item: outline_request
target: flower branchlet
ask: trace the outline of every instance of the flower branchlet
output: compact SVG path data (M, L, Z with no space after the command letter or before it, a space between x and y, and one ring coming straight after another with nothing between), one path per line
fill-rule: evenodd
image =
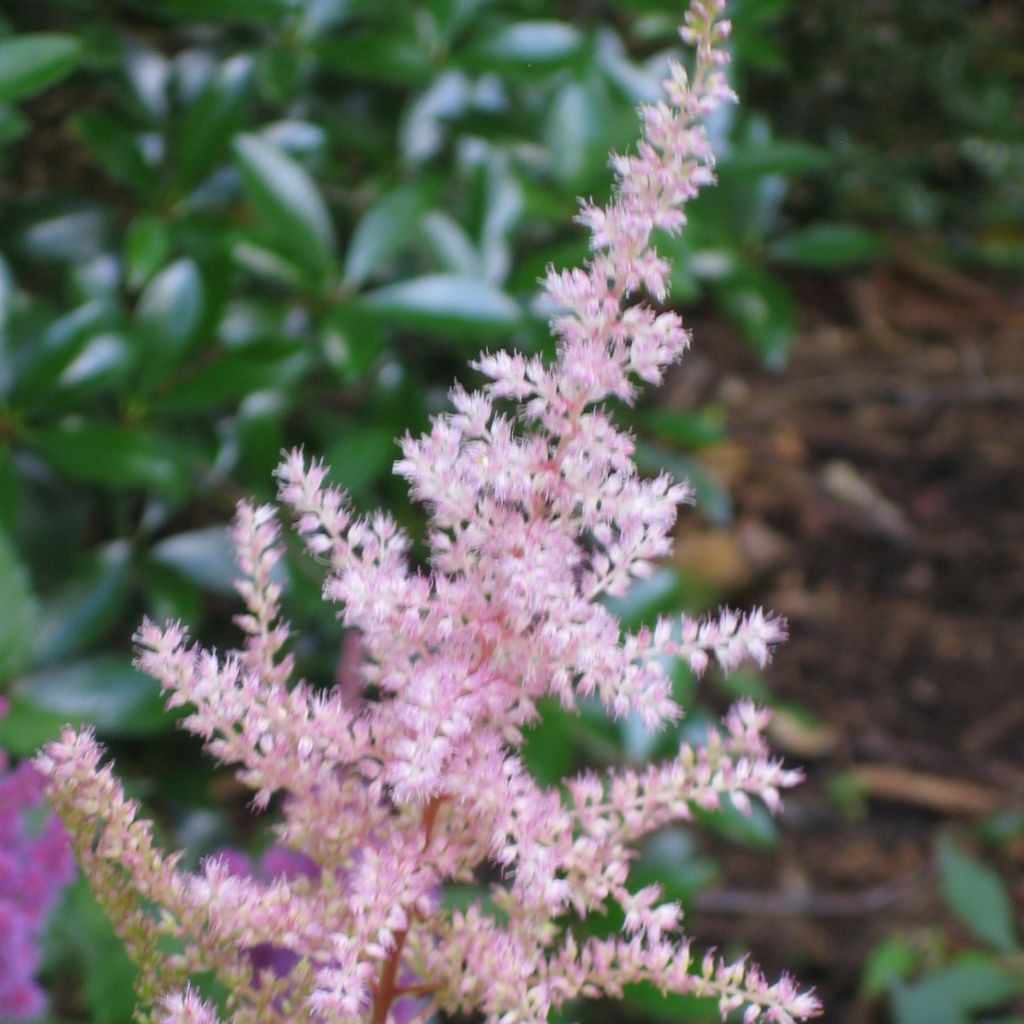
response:
M386 512L360 518L327 479L326 467L291 451L277 470L279 493L309 551L328 567L324 595L365 652L359 675L374 697L354 701L349 690L293 685L274 567L282 552L274 509L241 504L236 524L244 646L221 656L192 644L182 626L144 623L136 637L139 665L161 683L170 705L189 709L182 722L220 762L234 764L260 807L280 796L279 843L310 858L319 870L265 882L236 876L220 858L189 875L160 853L88 733L68 732L38 758L53 800L74 834L82 863L141 966L141 1018L171 1024L250 1024L307 1019L344 1024L392 1024L441 1012L483 1014L491 1024L538 1024L570 999L621 995L624 985L647 980L663 991L714 997L724 1016L742 1008L744 1023L801 1021L818 1014L818 1002L785 977L772 985L748 961L694 960L677 907L654 886L631 890L628 867L641 837L727 800L745 811L756 798L776 812L782 792L801 778L771 757L763 738L768 715L741 701L700 746L683 745L668 763L570 778L562 790L540 786L525 768L519 748L543 698L555 697L567 710L596 699L614 716L637 714L652 730L679 719L665 662L680 657L698 674L714 661L728 672L747 660L763 666L785 634L784 622L762 611L669 621L626 634L602 597L620 595L668 551L678 506L692 496L686 484L638 475L631 438L616 427L602 403L635 400L638 382L657 384L690 343L680 318L638 298L666 296L669 267L651 243L655 231L679 231L685 203L712 180L713 154L701 119L733 95L727 85L721 0L693 0L681 35L697 51L693 75L674 65L661 102L642 108L643 134L636 153L612 158L618 187L607 207L583 202L579 219L591 232L592 255L581 269L549 272L544 282L559 348L552 363L512 352L484 353L473 365L487 380L480 391L452 390L452 412L436 417L426 436L403 438L396 470L428 513L431 560L424 572L409 565L407 538ZM471 882L486 864L501 874L488 902L451 910L438 896L447 882ZM622 906L626 926L615 936L577 943L571 924L611 901ZM212 971L230 994L218 1012L187 985L200 971ZM266 947L279 954L257 971L253 952ZM160 943L169 936L181 951L168 957Z

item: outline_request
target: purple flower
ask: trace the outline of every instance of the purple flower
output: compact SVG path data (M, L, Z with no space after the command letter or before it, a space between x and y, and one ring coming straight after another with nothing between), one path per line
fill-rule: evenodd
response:
M31 832L26 825L27 813L42 803L42 780L27 761L10 771L6 754L0 750L0 1007L5 1019L17 1021L37 1016L45 1007L44 994L33 979L39 965L38 933L62 886L73 877L74 866L67 835L59 819L49 814L37 832ZM0 717L7 708L0 707Z

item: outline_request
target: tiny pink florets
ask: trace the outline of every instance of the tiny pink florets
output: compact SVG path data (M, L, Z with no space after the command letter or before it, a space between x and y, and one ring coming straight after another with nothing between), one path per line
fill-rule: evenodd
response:
M559 349L552 363L514 353L483 353L473 365L486 379L480 391L451 390L451 412L436 417L424 437L404 437L395 470L427 512L430 565L419 571L408 562L409 541L390 515L357 516L320 464L293 450L278 467L279 499L291 509L296 531L326 571L324 598L334 603L362 661L345 665L345 682L323 691L292 681L288 626L281 617L280 530L272 507L240 504L233 533L242 579L241 649L220 654L194 645L181 625L143 623L136 635L139 666L159 681L171 706L188 709L182 723L253 790L255 806L279 805L278 843L311 868L260 879L214 857L191 875L158 850L88 733L67 732L36 761L74 836L81 861L140 965L139 993L161 1024L215 1024L217 1013L187 986L191 976L208 969L229 989L232 1024L317 1020L351 1024L400 1024L409 1012L481 1015L491 1024L538 1024L572 999L622 995L624 985L646 981L665 991L715 998L723 1017L742 1009L744 1023L803 1020L819 1014L818 1001L785 977L772 986L746 959L729 964L710 951L698 966L680 929L682 911L655 886L631 890L628 873L638 839L727 802L747 813L756 799L776 812L783 792L802 778L772 757L763 738L769 714L742 700L700 744L684 744L666 762L568 778L562 789L538 785L521 758L524 731L539 718L539 701L555 697L566 710L592 701L655 730L680 719L666 662L680 658L698 675L715 663L728 672L746 661L763 667L786 632L784 621L761 610L669 619L626 632L604 598L620 595L669 551L678 508L693 492L665 475L643 479L633 461L634 443L602 408L607 399L633 402L640 382L658 383L691 342L678 314L647 306L638 292L663 300L670 267L651 244L655 230L677 231L685 221L681 206L712 179L713 154L700 118L730 98L720 0L694 0L682 33L698 54L692 76L674 66L662 101L642 109L643 137L635 154L613 158L618 188L607 207L583 202L579 219L591 232L591 259L580 269L548 272L543 284ZM482 865L501 874L491 891L494 913L478 900L463 910L447 908L439 897L447 883L472 883ZM577 942L570 922L604 910L609 900L621 906L626 924L619 935Z

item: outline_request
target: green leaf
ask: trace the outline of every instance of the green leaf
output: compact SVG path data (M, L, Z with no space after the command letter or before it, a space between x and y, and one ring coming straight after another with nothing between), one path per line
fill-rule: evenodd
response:
M386 425L368 425L346 429L336 442L327 449L324 459L331 468L331 477L357 500L368 495L374 484L390 475L392 465L400 453L395 440L395 431Z
M254 135L238 135L234 141L234 151L240 165L247 194L267 228L275 247L282 253L306 269L318 281L330 263L334 249L334 231L327 208L313 181L303 167L272 144Z
M311 49L318 62L333 71L352 79L407 86L417 86L429 82L431 74L430 54L425 47L410 38L385 35L378 30L366 32L355 31L326 36L313 42Z
M118 321L118 312L107 299L93 299L73 309L50 324L39 341L30 348L15 383L13 399L16 405L33 406L47 395L65 370L76 358L91 338L115 329Z
M887 247L884 237L875 232L852 225L838 224L815 224L777 238L768 248L771 257L781 262L813 269L834 269L860 265L878 260L885 254Z
M914 947L903 939L898 937L889 937L876 944L869 954L863 970L861 988L866 996L875 997L885 992L895 984L906 980L916 966L918 955Z
M770 369L782 369L788 360L797 328L798 312L795 300L787 285L774 275L750 265L744 265L714 285L715 293L720 304Z
M1020 947L1015 931L1013 902L1003 881L993 869L959 848L948 836L941 836L938 845L941 890L946 904L974 935L1001 953L1015 953Z
M0 103L28 96L56 83L72 72L78 64L82 51L80 41L75 37L54 33L17 35L0 41Z
M358 288L369 278L413 236L420 217L429 206L431 189L421 184L401 186L386 194L370 207L356 225L346 253L343 282L349 287Z
M553 786L569 773L573 764L574 755L571 724L568 720L570 715L555 699L545 699L537 703L542 719L524 729L523 759L532 776L542 785Z
M133 220L127 230L124 243L124 258L128 287L134 290L143 287L164 263L170 250L170 239L168 230L163 221L155 217L143 215Z
M828 149L806 142L795 140L782 140L768 138L738 145L718 162L718 171L754 177L773 174L790 176L822 170L832 164L834 157Z
M202 281L195 263L189 259L181 259L168 266L155 276L141 296L136 311L136 323L146 342L176 351L182 348L195 332L202 314L203 290Z
M605 598L605 604L620 620L625 628L634 629L644 624L653 625L659 615L678 609L681 591L681 583L679 571L663 565L650 576L636 581L623 597Z
M986 1008L995 1007L1013 997L1021 988L1020 979L998 965L989 956L974 954L963 954L948 968L930 973L917 983L910 985L897 984L893 989L893 1007L895 1024L969 1024L971 1013Z
M446 333L473 333L483 331L508 334L519 325L521 314L518 304L506 293L478 279L439 274L411 279L370 292L359 298L355 304L362 310L376 314L392 324L427 331Z
M154 12L177 20L192 22L229 21L247 21L257 23L278 21L294 11L295 7L293 0L219 0L214 4L201 0L154 0L151 6Z
M188 489L191 477L188 461L179 447L169 438L139 429L119 427L111 424L78 422L56 427L26 431L27 440L53 468L73 480L119 488L149 489L169 498L180 498Z
M518 21L493 32L476 42L467 53L465 61L468 65L493 71L496 67L505 70L522 70L533 74L566 64L575 58L581 51L583 36L579 29L565 22L553 21Z
M252 78L252 59L247 55L238 55L223 62L199 94L184 111L175 134L173 167L175 187L180 191L187 191L203 180L226 152L229 142L237 129Z
M154 735L173 728L173 717L165 714L158 684L132 667L127 659L109 654L46 669L20 679L11 687L12 715L18 706L46 713L65 723L93 725L100 733L129 737Z
M182 358L199 327L202 318L204 294L203 283L195 263L189 259L180 259L169 265L152 278L140 297L135 313L135 325L144 354L142 384L146 386L161 382Z
M114 541L101 548L57 593L46 601L35 639L36 659L43 663L58 661L78 654L103 635L124 609L128 597L131 568L131 548L127 541Z
M38 624L39 610L28 573L6 535L0 531L0 640L0 681L14 678L27 666L31 658L33 641Z
M103 110L93 110L80 112L74 119L75 130L94 159L110 177L145 195L151 190L154 180L153 170L144 157L137 134L125 123L125 119Z
M286 389L297 383L311 368L311 359L307 352L295 349L292 345L269 344L249 347L227 353L215 361L202 366L178 381L165 397L154 403L154 409L163 413L189 414L242 400L246 395L269 389Z
M721 1018L714 999L673 993L662 994L653 984L626 984L623 995L623 1006L627 1013L638 1018L662 1021L666 1024L676 1024L680 1021L696 1021L708 1024Z
M695 410L681 410L666 408L654 408L644 411L640 416L640 423L644 430L675 442L687 449L697 449L720 442L728 436L728 430L723 411L719 407L708 406Z
M175 535L164 539L152 547L151 559L162 566L172 569L192 582L208 589L227 594L234 593L234 581L239 575L228 528L224 526L213 526Z

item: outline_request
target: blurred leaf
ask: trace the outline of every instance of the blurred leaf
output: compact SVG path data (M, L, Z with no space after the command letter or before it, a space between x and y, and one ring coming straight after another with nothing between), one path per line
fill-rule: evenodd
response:
M884 939L874 946L869 954L863 970L861 987L864 994L870 997L881 995L895 984L906 980L914 970L919 956L914 947L903 939L895 936Z
M776 174L791 176L822 170L830 166L834 160L832 153L823 147L798 140L783 140L768 138L738 145L718 162L719 171L753 177Z
M32 406L46 395L92 337L110 331L117 323L117 311L107 299L93 299L73 309L55 320L48 326L40 339L25 351L23 364L19 368L12 398L16 405Z
M350 382L362 379L384 347L384 338L381 324L372 314L360 309L356 301L333 308L325 318L320 340L323 356L330 369L343 381Z
M461 276L481 276L482 262L480 255L467 233L451 216L435 209L422 218L419 225L421 234L433 250L434 254L446 270Z
M81 263L95 256L103 250L108 226L108 211L89 205L82 205L62 213L56 213L34 221L24 233L24 247L33 258L59 263Z
M998 1006L1020 991L1020 980L985 955L963 954L950 967L927 974L922 980L910 985L895 984L892 993L895 1024L969 1024L971 1012Z
M77 422L58 427L36 429L26 432L27 440L56 470L73 480L115 487L150 489L166 497L175 498L185 494L190 482L189 464L181 449L168 438L141 429L120 427L110 424Z
M0 681L8 680L18 675L28 664L31 658L33 641L38 624L39 614L38 604L32 590L31 582L27 571L18 558L17 553L5 534L0 531L0 628Z
M40 662L52 662L79 654L103 634L122 612L128 597L131 568L131 549L127 541L113 541L103 547L54 595L47 599L35 638L36 659Z
M415 278L368 292L354 303L362 310L379 315L391 324L428 331L474 334L479 331L507 333L515 329L521 318L519 305L504 292L478 279L439 274Z
M56 83L72 72L78 64L82 51L80 41L72 36L53 33L19 35L0 40L0 101L9 101L30 95Z
M98 732L126 737L154 735L174 728L174 716L165 714L157 683L131 667L128 659L112 655L102 655L43 670L17 680L11 688L13 715L17 705L53 715L56 719L76 725L86 723L94 725Z
M319 63L348 78L408 86L422 85L429 81L432 69L429 51L417 40L404 36L392 36L379 31L349 32L316 40L310 46Z
M607 153L602 128L606 113L596 94L592 83L569 80L560 89L551 106L545 126L545 146L552 162L554 172L559 181L568 188L578 190L585 186L598 168L604 173Z
M150 0L150 7L154 12L182 21L201 22L232 20L258 22L277 21L294 11L294 0L219 0L214 4L201 0Z
M211 77L201 92L184 111L175 135L174 180L178 191L186 191L196 185L206 177L226 151L231 138L238 126L243 105L248 94L252 73L252 59L247 55L239 55L225 61Z
M234 594L234 581L239 575L228 526L212 526L167 537L154 545L150 553L151 560L165 567L173 569L189 580L207 589L226 594Z
M604 603L621 621L626 629L635 629L642 625L653 625L658 616L678 609L681 590L681 581L678 571L666 566L661 566L649 577L635 581L623 597L606 597Z
M424 183L399 187L384 195L367 210L354 229L345 258L343 282L349 287L358 288L404 245L417 229L419 218L428 207L432 190Z
M779 840L779 831L774 819L769 811L761 802L753 801L749 815L742 813L727 799L718 810L710 811L699 808L694 809L695 819L704 827L712 829L731 841L751 848L765 850L777 847Z
M395 438L395 431L386 425L369 425L344 430L338 440L327 448L324 459L331 468L330 476L356 499L366 497L375 482L390 475L392 465L400 454Z
M165 413L191 413L239 401L249 394L268 389L286 389L296 384L311 368L311 360L308 354L289 345L267 343L232 351L184 376L165 397L154 404L154 408Z
M532 776L542 785L553 786L569 773L573 765L574 753L572 740L573 732L569 718L571 713L567 711L554 699L546 698L537 703L541 719L524 730L523 759Z
M887 247L885 239L875 232L852 225L838 224L814 224L775 239L769 247L769 253L774 259L794 265L816 269L833 269L859 265L877 260L884 255Z
M671 1024L680 1021L696 1021L708 1024L720 1020L721 1016L718 1012L716 1000L689 995L680 995L671 993L663 995L653 984L630 984L625 986L622 1002L627 1013Z
M1015 930L1013 901L1003 881L993 869L962 850L947 836L942 836L937 844L942 894L947 905L974 935L1000 952L1014 954L1020 947Z
M302 166L271 144L254 135L238 135L234 141L234 150L241 167L246 191L255 208L269 229L273 242L280 251L305 268L317 279L321 278L331 259L334 248L334 231L327 208L313 181Z
M464 62L469 66L491 70L522 70L533 76L551 68L565 65L580 52L583 38L580 30L564 21L524 21L516 22L496 30L476 41L464 56Z
M152 278L140 297L135 312L135 324L144 352L142 383L146 386L163 382L167 374L182 358L202 319L204 295L203 283L195 263L189 259L179 259L165 268Z
M130 187L145 196L152 186L154 178L153 170L145 160L137 133L125 123L125 119L103 110L82 111L74 120L75 130L94 159L110 177Z
M688 449L696 449L717 443L728 436L728 430L723 411L714 405L695 410L681 410L666 408L652 408L640 414L640 423L644 430L673 441Z
M144 286L164 263L170 250L169 232L163 221L153 216L140 216L131 222L126 233L124 245L124 258L128 287L135 290Z
M72 394L76 400L109 389L116 389L126 381L135 362L136 352L125 335L111 332L98 335L90 339L76 357L63 371L58 382L63 395Z
M735 322L745 337L759 354L769 369L782 369L788 360L797 327L798 312L795 300L785 283L777 277L755 266L745 265L714 285L716 297L724 310Z
M80 877L67 891L60 909L47 932L48 958L56 971L67 975L79 970L84 978L84 997L92 1024L123 1024L132 1019L135 1006L135 968L104 912L97 903L86 880Z

